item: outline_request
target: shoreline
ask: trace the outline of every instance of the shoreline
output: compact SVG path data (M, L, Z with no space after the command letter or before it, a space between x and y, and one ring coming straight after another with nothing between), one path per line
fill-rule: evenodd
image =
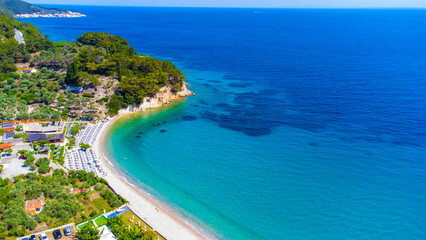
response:
M93 149L100 158L103 167L107 172L107 176L103 177L109 184L117 194L119 194L124 198L129 201L129 205L132 210L135 213L161 235L167 239L174 240L174 239L179 240L183 239L188 240L199 240L216 239L212 236L206 236L207 233L204 233L191 224L171 207L150 195L132 183L124 176L120 175L121 172L115 168L105 155L103 145L108 132L117 120L125 116L139 112L126 112L114 117L103 126L94 143Z

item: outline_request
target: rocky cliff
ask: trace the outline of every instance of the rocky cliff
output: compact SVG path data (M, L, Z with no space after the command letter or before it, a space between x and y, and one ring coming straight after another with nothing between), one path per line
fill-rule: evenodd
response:
M149 109L157 108L189 96L196 95L188 89L189 85L185 82L180 91L176 93L172 93L172 88L169 86L165 86L153 97L145 97L142 104L135 106L130 106L125 109L119 110L119 115L136 112L140 112Z

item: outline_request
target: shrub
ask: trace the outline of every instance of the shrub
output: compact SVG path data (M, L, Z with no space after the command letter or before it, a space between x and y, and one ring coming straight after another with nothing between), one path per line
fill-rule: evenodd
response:
M16 139L16 138L20 138L24 135L21 133L17 133L19 134L14 134L13 138Z
M90 98L94 98L94 95L89 93L85 93L84 92L83 97Z

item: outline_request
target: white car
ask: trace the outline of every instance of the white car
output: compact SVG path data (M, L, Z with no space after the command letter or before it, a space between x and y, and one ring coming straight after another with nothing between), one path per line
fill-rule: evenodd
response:
M44 233L42 233L39 237L40 240L48 240L48 238L46 234Z

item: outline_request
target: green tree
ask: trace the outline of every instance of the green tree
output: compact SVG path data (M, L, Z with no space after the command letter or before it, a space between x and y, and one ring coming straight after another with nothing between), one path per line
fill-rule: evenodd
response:
M65 83L69 85L77 85L79 84L78 79L79 79L77 75L78 75L78 66L76 62L71 62L67 67L67 72L65 80Z
M27 153L24 155L26 158L24 164L27 166L33 164L35 160L35 158L32 153Z
M80 129L80 126L78 125L73 126L70 130L71 132L71 134L75 135L79 133Z
M49 172L51 169L52 168L48 165L50 165L50 161L46 158L41 158L37 160L35 164L38 168L38 172L42 174Z
M111 115L116 115L118 112L122 107L122 102L119 97L120 96L114 95L113 95L110 100L107 104L108 109L109 107L108 113Z
M80 146L81 149L85 151L90 148L90 145L89 144L81 143Z
M121 82L122 78L121 66L120 62L117 62L117 77L119 82Z
M100 239L99 232L100 231L96 229L91 226L91 224L85 224L75 236L81 240L95 240Z

